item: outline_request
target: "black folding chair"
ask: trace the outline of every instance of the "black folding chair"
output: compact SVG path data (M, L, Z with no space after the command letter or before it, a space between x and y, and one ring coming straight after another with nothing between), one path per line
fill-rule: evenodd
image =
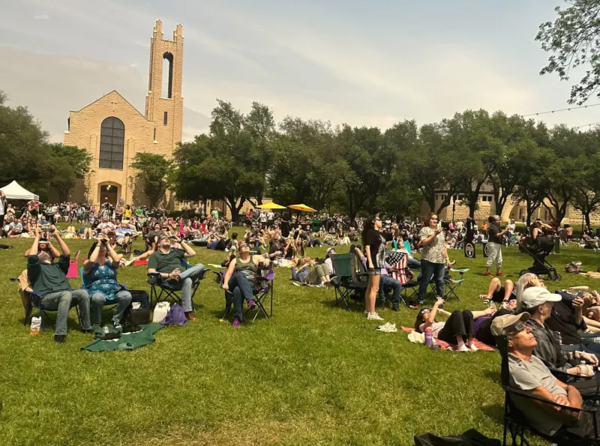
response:
M496 346L502 357L501 374L501 382L505 395L504 431L503 438L503 446L507 445L508 434L510 434L513 446L520 445L530 445L529 441L524 437L527 431L548 441L557 444L575 446L600 445L600 441L598 438L598 430L596 414L598 409L594 407L584 407L580 409L575 408L558 404L553 401L538 397L529 392L511 387L508 354L508 342L506 336L498 336L496 339ZM561 431L560 438L553 436L549 436L539 432L528 423L525 416L514 403L512 397L519 397L534 400L567 411L571 411L579 413L586 412L592 414L594 431L594 439L584 439L576 435Z
M275 273L273 270L269 270L264 276L261 275L256 277L256 285L253 291L256 312L252 321L253 323L259 315L262 314L268 319L273 316L274 283ZM225 298L225 312L220 320L225 321L232 311L233 301L233 292L229 290L224 290ZM223 289L225 273L224 271L222 272L213 272L216 274L215 281ZM270 308L268 313L265 306L267 298L270 298ZM248 308L246 314L254 309Z
M181 283L171 284L168 280L163 280L159 272L152 273L148 273L148 278L147 282L151 285L150 298L150 304L153 308L159 302L170 300L179 304L182 305L182 299L180 295L181 289ZM192 308L195 309L194 298L200 283L204 278L205 274L211 270L205 268L201 273L196 281L192 285L192 293L191 298ZM187 269L193 266L186 262L181 265Z

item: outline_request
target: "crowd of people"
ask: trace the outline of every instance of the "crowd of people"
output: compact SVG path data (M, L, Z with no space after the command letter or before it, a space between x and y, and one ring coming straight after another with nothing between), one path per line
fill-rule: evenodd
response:
M596 377L600 356L600 294L581 288L549 291L539 277L531 273L523 274L516 283L506 278L502 271L502 248L518 236L512 222L502 228L497 215L481 225L490 246L486 272L491 279L488 289L480 296L486 305L484 310L444 311L445 280L452 265L449 250L469 238L476 244L479 230L473 222L441 223L438 215L432 214L422 222L401 221L373 216L352 221L342 216L322 214L306 217L255 210L247 212L245 233L232 232L232 223L216 214L197 210L174 218L158 210L134 209L125 205L121 210L108 205L93 209L76 205L42 207L32 202L20 211L23 217L17 218L11 205L0 195L6 237L17 237L13 221L25 221L21 234L26 233L34 240L26 253L27 267L19 281L24 304L28 290L38 294L45 309L57 311L55 339L58 344L66 341L68 311L75 305L79 310L81 330L88 332L102 323L102 308L108 304L116 305L110 321L117 328L132 303L149 306L147 294L132 292L118 283L118 270L138 260L147 260L147 274L151 283L165 283L181 293L183 311L187 320L195 322L192 288L204 271L203 264L189 265L187 260L195 256L197 247L224 251L222 290L231 293L234 308L232 326L239 327L244 321L244 301L249 309L256 305L253 291L261 271L277 266L290 266L292 283L317 287L331 287L336 274L333 259L342 250L356 254L368 278L364 291L365 313L368 320L383 321L379 312L390 300L392 310L400 311L402 286L396 264L390 265L390 252L400 253L400 258L406 257L406 269L420 272L419 288L415 300L406 304L417 310L414 327L417 332L430 333L433 338L455 345L459 352L477 351L476 340L495 347L499 335L507 339L511 386L569 407L580 408L587 399L600 397L591 386L581 386L578 381L562 381L553 375L555 369L574 377ZM558 439L566 435L589 437L592 420L561 409L550 409L526 400L514 400L535 430ZM67 278L71 257L67 238L89 239L92 243L83 266L85 289L73 290ZM533 241L556 229L536 220L527 234ZM307 255L309 248L329 244L324 259L312 259ZM425 305L430 282L435 289L433 305ZM143 240L144 250L133 253L132 244L135 239ZM71 224L62 232L54 224L62 219ZM418 251L421 258L412 257Z

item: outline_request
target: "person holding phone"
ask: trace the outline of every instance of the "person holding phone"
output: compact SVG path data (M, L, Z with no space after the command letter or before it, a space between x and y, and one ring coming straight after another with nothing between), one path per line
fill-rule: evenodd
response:
M132 302L132 296L130 292L122 289L117 280L117 270L119 266L122 255L117 254L106 235L100 235L97 240L91 247L88 253L88 259L83 263L85 284L91 297L91 303L92 323L95 325L101 325L102 321L102 310L104 305L109 304L117 303L117 308L112 318L112 324L116 327L120 325L125 312Z
M438 298L443 298L445 294L445 286L444 279L446 268L451 266L446 246L444 233L439 222L439 218L437 214L432 214L425 220L423 228L419 231L419 245L422 249L421 256L421 261L422 277L419 289L419 300L417 304L413 302L411 306L416 307L423 305L429 283L433 280L436 286L436 291Z

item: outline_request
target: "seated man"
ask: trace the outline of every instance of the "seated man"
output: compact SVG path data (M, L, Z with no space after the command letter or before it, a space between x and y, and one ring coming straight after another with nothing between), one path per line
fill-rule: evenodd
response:
M183 249L175 248L171 248L171 241L169 237L165 235L161 235L158 239L158 248L154 253L150 255L148 263L148 274L159 273L160 280L167 281L170 288L181 291L182 305L187 319L193 322L199 321L193 313L192 304L192 285L203 272L204 268L202 264L196 265L181 272L182 265L187 258L195 256L196 252L185 242L175 238Z
M132 296L129 291L122 289L117 280L117 271L122 256L116 253L106 236L99 236L98 240L93 244L88 254L88 258L84 263L84 280L91 296L91 305L93 316L93 323L96 325L102 325L102 309L105 304L117 303L117 307L116 311L112 318L112 323L115 327L120 326L124 315L132 301Z
M109 217L103 216L100 223L96 226L97 235L104 234L114 233L115 229L115 225L111 222L110 222L108 218Z
M7 236L9 238L16 238L21 237L24 228L23 225L20 220L17 219L8 225Z
M58 343L64 343L66 339L68 314L71 307L79 304L82 328L83 332L91 332L90 319L90 302L88 293L84 290L72 290L66 276L70 262L70 251L57 230L52 225L50 233L58 240L62 253L57 263L52 263L50 256L39 258L38 253L42 233L39 229L35 229L35 237L27 259L28 263L27 269L28 279L36 293L41 294L41 303L45 309L58 312L56 322L54 339Z
M135 228L130 225L128 221L123 220L119 226L115 231L116 237L116 243L123 248L126 254L128 253L128 249L131 248L132 241L136 233Z
M531 329L525 323L529 318L529 314L523 313L519 315L506 315L495 318L492 327L492 333L496 336L506 336L508 341L508 357L511 386L561 405L580 409L582 405L582 399L579 392L575 387L568 385L553 377L549 370L540 359L532 354L537 344ZM560 407L552 406L535 400L513 395L511 399L530 425L542 434L556 438L558 443L565 444L560 440L566 437L574 437L589 438L593 432L593 420L591 414L583 412L579 413Z

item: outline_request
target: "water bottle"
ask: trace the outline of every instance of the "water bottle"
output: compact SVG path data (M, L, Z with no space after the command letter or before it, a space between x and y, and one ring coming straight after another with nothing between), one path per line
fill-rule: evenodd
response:
M433 348L434 343L433 342L432 328L428 327L425 329L425 345L430 348Z
M104 334L108 334L109 332L109 328L106 326L105 325L103 329L104 333Z
M30 335L38 335L41 327L41 318L39 317L32 317L31 320Z

